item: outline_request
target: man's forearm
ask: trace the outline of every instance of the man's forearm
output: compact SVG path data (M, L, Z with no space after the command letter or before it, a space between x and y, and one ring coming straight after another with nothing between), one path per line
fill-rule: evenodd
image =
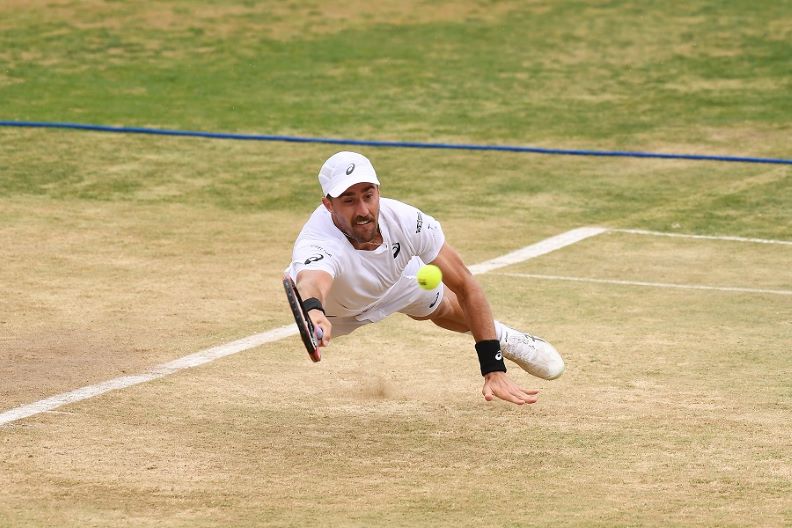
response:
M475 341L489 340L496 339L496 335L491 308L482 289L476 280L471 277L467 282L463 292L457 292L457 296L464 313L467 323Z
M300 294L303 299L315 298L324 304L326 301L326 296L332 284L332 277L325 272L319 271L303 271L298 275L296 284Z

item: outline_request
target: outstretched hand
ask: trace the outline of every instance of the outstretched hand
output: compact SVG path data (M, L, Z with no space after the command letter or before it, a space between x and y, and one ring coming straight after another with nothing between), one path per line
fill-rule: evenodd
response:
M311 310L308 314L312 322L315 329L322 329L316 333L319 339L318 346L321 347L327 347L329 344L332 337L332 325L323 312L319 310Z
M540 392L538 390L524 389L515 384L504 372L496 371L486 374L482 393L487 401L491 401L496 397L502 400L514 403L518 405L529 404L535 403L538 399L536 395Z

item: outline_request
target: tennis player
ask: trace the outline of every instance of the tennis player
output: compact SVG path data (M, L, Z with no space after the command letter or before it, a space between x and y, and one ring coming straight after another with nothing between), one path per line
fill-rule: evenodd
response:
M380 182L370 161L361 154L344 151L331 156L323 165L318 176L323 195L322 201L300 232L294 246L289 273L295 281L313 324L324 331L320 346L327 346L333 337L349 334L359 327L379 321L397 311L417 320L430 320L440 327L457 332L470 332L473 336L484 382L482 393L488 402L495 397L520 405L537 401L537 391L520 388L506 375L505 357L533 375L545 379L555 379L564 372L564 362L554 347L542 339L509 327L494 319L485 294L456 251L446 241L441 225L434 218L407 204L380 196ZM428 291L420 288L415 278L416 272L426 262L441 268L443 280L435 289Z

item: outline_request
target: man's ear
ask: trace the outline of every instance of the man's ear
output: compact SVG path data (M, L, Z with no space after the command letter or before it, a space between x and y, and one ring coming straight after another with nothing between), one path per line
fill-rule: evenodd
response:
M334 213L333 209L332 202L329 198L325 196L326 197L322 197L322 202L325 207L329 212Z

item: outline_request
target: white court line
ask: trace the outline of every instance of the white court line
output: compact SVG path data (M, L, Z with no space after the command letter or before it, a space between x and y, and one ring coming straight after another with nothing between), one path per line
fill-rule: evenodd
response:
M792 241L755 238L748 238L732 236L720 236L698 235L662 232L638 229L619 229L615 228L608 231L615 232L635 234L684 238L696 239L728 241L745 242L768 244L792 245Z
M208 363L220 358L231 355L294 335L298 333L296 325L292 324L204 350L155 367L144 373L136 375L119 377L94 385L84 387L11 409L0 414L0 426L72 403L84 400L112 391L159 379L179 371ZM603 228L583 227L544 240L508 254L470 267L472 273L482 273L537 257L607 231Z
M95 397L110 391L121 389L162 378L180 370L191 368L211 362L217 359L288 337L297 333L296 325L288 325L211 348L154 367L145 373L115 378L98 384L84 387L54 396L0 413L0 426L24 418L52 410L61 406Z
M792 290L754 289L756 288L730 287L722 287L698 285L663 283L609 279L602 279L578 277L537 274L500 272L495 275L507 276L521 278L530 278L548 280L568 281L594 283L667 288L701 290L707 290L729 292L768 294L783 295L792 295Z
M480 274L521 262L540 256L570 245L590 237L595 236L608 231L608 229L599 227L582 227L549 238L518 250L485 262L468 267L473 274Z

